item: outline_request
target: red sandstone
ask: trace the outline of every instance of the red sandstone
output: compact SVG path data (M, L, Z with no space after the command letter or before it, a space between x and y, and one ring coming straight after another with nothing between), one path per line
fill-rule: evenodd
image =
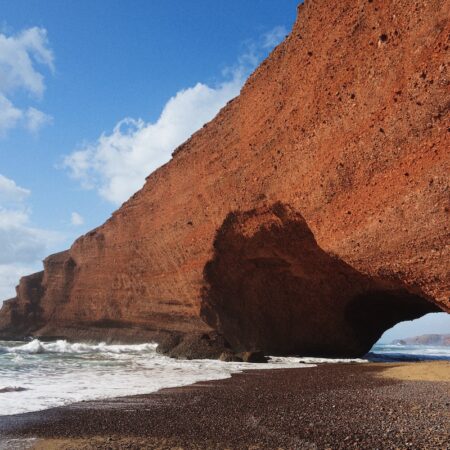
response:
M241 93L211 121L174 152L172 160L149 176L144 187L122 206L104 225L79 238L68 251L45 259L45 273L21 279L17 297L6 304L0 315L0 330L7 335L33 334L51 336L145 339L167 332L206 332L215 326L236 348L317 354L362 354L392 324L437 310L450 311L449 239L450 193L449 64L450 0L346 1L309 0L301 7L293 31L249 78Z

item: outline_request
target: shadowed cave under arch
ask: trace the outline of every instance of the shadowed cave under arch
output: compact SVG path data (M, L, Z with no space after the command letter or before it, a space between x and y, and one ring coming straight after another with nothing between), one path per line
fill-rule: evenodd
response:
M230 213L218 231L214 243L214 255L204 268L205 285L202 293L201 316L208 324L223 334L235 351L258 350L277 355L298 354L311 356L354 357L365 355L385 331L401 321L416 319L428 313L441 311L436 305L417 293L411 293L398 281L375 279L359 272L337 257L329 254L320 248L303 217L288 205L277 203L271 206L244 212Z

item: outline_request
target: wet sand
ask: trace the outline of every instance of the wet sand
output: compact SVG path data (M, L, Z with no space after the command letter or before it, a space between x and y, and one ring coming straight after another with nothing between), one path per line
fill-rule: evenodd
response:
M205 382L182 388L166 389L154 394L80 403L47 411L0 418L0 436L10 439L39 438L34 441L9 441L12 449L12 444L41 450L84 449L343 449L447 449L450 441L450 385L448 378L450 363L438 363L323 365L312 368L246 372L226 380ZM406 374L415 374L415 379L404 380ZM430 370L433 374L433 381L429 381Z

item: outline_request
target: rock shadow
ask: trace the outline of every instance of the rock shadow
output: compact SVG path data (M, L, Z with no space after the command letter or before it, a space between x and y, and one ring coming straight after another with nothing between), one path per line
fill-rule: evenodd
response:
M204 286L202 291L201 316L211 326L221 333L236 351L263 351L267 354L282 355L291 354L334 357L352 357L364 355L387 329L400 321L413 319L437 310L437 306L418 295L412 294L399 284L376 280L359 272L335 256L329 254L320 248L303 217L288 205L276 203L271 206L229 214L216 234L213 257L204 268Z

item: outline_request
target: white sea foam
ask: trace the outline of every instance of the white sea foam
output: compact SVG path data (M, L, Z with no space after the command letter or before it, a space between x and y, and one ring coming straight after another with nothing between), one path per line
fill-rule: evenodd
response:
M214 360L199 360L185 361L172 359L156 353L156 344L122 345L71 343L62 340L48 343L36 340L27 343L19 342L14 343L0 342L0 388L6 388L0 396L0 415L8 415L40 410L85 400L110 398L118 396L144 394L156 391L162 388L182 386L201 381L223 379L243 370L311 367L310 363L305 365L299 358L275 358L266 364L228 363ZM15 386L25 389L7 389Z
M412 345L388 344L376 344L368 355L367 355L370 360L379 361L416 361L439 360L450 360L450 347L436 346Z
M155 350L158 345L153 343L132 345L109 345L105 343L92 344L82 343L70 343L65 340L58 340L54 342L42 342L37 339L35 339L27 343L19 345L0 346L0 353L27 354L57 353L62 354L76 354L99 353L110 353L114 354L129 353L138 353Z
M382 353L387 355L392 354L403 354L414 355L420 357L441 357L450 358L450 347L442 346L409 345L391 344L377 344L373 349L373 353Z
M0 415L8 415L40 410L85 400L102 399L120 396L142 394L156 391L162 388L182 386L201 381L223 379L244 370L263 369L304 368L325 363L364 363L367 359L333 359L302 357L272 357L268 364L228 363L214 360L199 360L185 361L172 359L156 353L156 344L120 345L72 343L62 340L54 342L44 342L34 340L30 342L0 342ZM432 347L379 345L374 347L369 359L387 360L398 359L450 359L450 349Z
M25 390L27 389L19 386L8 386L4 387L0 386L0 395L1 393L20 392Z

